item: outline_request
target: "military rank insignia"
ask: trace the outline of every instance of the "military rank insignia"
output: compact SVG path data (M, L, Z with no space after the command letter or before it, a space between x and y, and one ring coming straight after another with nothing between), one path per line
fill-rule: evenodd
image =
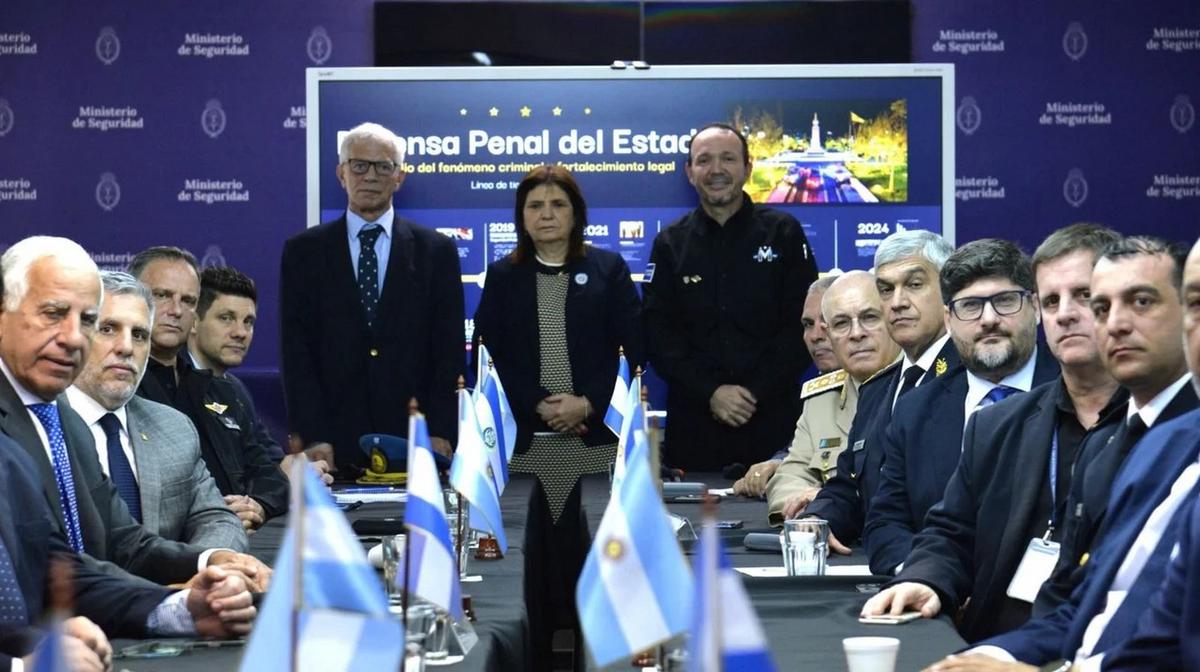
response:
M941 376L946 372L948 368L948 364L945 358L938 358L935 363L935 376Z

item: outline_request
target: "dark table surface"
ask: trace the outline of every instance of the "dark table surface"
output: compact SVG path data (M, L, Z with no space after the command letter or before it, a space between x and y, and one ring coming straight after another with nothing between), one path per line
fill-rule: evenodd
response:
M861 576L743 578L743 583L759 617L774 659L781 670L803 670L807 672L841 671L847 670L841 640L847 637L868 636L894 637L902 641L896 670L903 672L918 670L966 645L948 618L923 619L900 626L864 625L857 620L862 605L888 578L869 575L861 548L854 548L850 556L831 555L828 563L842 571L852 571L855 565L862 568ZM765 501L735 496L722 498L715 515L719 520L743 520L743 529L720 530L719 534L734 567L782 567L782 553L748 550L742 541L748 532L779 533L767 525ZM610 485L606 477L589 476L583 483L582 504L589 530L597 529L607 503ZM670 502L667 507L671 513L687 518L699 533L704 505L696 502L680 503ZM727 488L732 482L715 474L689 474L688 480L703 482L710 488Z

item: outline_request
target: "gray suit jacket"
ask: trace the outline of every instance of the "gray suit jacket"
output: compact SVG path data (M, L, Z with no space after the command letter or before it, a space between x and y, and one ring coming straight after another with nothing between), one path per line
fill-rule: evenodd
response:
M157 583L185 582L196 573L198 561L203 548L166 540L152 533L134 520L113 485L103 473L96 452L93 437L81 418L69 407L64 394L59 397L59 413L71 464L86 558L90 557L102 571L128 576L132 574ZM0 430L19 444L33 460L41 476L42 490L55 518L55 522L65 537L65 525L53 468L28 411L6 377L0 374Z
M188 418L176 409L134 395L126 405L128 429L136 463L144 528L164 538L180 541L204 548L226 548L241 552L248 548L248 540L241 522L225 504L210 473L201 457L198 433Z

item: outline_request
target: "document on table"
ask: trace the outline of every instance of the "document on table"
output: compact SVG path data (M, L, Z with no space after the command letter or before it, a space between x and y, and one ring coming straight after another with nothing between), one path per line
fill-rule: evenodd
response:
M732 496L734 492L732 487L728 488L711 488L708 490L708 494L716 496L725 497Z
M403 503L407 500L407 490L384 487L360 487L333 491L334 500L338 504L351 504L356 502L369 503L382 502Z
M872 575L868 565L826 565L826 576L860 576L867 577ZM781 566L771 567L736 567L735 570L747 576L758 578L775 578L787 576L785 568Z

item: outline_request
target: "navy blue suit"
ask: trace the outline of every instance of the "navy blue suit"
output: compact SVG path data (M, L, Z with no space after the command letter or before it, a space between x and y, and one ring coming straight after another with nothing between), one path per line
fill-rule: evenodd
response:
M1059 560L1051 576L1042 587L1032 610L1034 617L1050 613L1069 597L1082 578L1080 558L1091 551L1105 517L1114 478L1139 437L1130 436L1126 420L1127 408L1112 410L1118 417L1118 429L1107 438L1100 436L1090 437L1081 445L1074 468L1066 519L1062 537ZM1185 414L1198 406L1197 395L1189 383L1181 388L1163 410L1155 422L1156 426Z
M1047 467L1062 403L1072 404L1062 380L1058 379L978 411L969 419L964 435L962 456L940 502L929 511L922 531L913 538L913 547L896 579L890 585L911 580L928 585L938 593L945 613L953 614L966 605L959 621L959 632L971 642L1016 628L1030 617L1030 603L1007 597L1007 588L1031 538L1045 532L1052 505ZM1098 422L1088 433L1111 435L1118 423ZM1128 395L1120 390L1109 403L1109 407L1124 408ZM1072 455L1060 454L1058 464L1070 466ZM1067 498L1066 487L1057 494L1060 502ZM1059 474L1069 477L1069 469L1059 468Z
M870 503L878 488L883 459L883 435L892 419L893 412L892 401L901 382L900 364L896 363L878 373L859 387L859 402L847 442L849 448L839 455L836 475L826 483L804 512L829 521L831 531L842 543L849 544L860 537ZM952 340L947 339L934 361L945 362L945 371L950 371L959 366L959 357ZM936 366L934 371L927 373L921 387L932 382L938 375Z
M1107 654L1102 666L1103 670L1126 671L1171 671L1200 669L1200 500L1196 500L1184 520L1178 535L1179 553L1172 561L1165 580L1151 600L1150 605L1139 621L1133 637Z
M1137 445L1116 478L1108 502L1108 514L1100 529L1093 551L1083 566L1083 580L1066 601L1048 615L1032 619L1020 628L980 643L1002 647L1019 660L1032 664L1042 664L1060 658L1073 658L1091 619L1103 610L1115 576L1130 548L1155 508L1161 504L1182 472L1200 456L1200 411L1193 411L1170 422L1158 423ZM1161 584L1166 573L1167 556L1177 537L1179 521L1188 510L1197 493L1195 487L1165 530L1156 551L1131 586L1125 599L1105 628L1093 652L1097 654L1112 648L1132 635L1138 620L1148 607L1151 595Z
M893 419L883 436L884 458L881 481L870 506L863 536L871 570L874 574L889 575L908 557L914 534L923 527L927 512L942 499L948 482L960 460L963 445L964 403L968 390L966 366L960 366L915 390L897 403ZM1058 363L1045 348L1038 348L1033 378L1033 386L1048 382L1059 374Z
M6 631L0 629L0 670L8 670L12 658L28 654L41 636L35 625L41 619L45 600L48 564L51 556L61 557L70 563L73 572L75 611L95 622L111 636L137 637L145 635L145 625L149 614L170 592L127 581L98 572L85 563L70 548L59 530L40 488L36 468L23 449L11 439L0 433L0 536L12 560L16 577L26 604L30 626Z
M588 398L594 412L585 422L589 430L582 438L588 446L615 443L617 438L603 425L617 372L619 348L623 347L632 372L645 361L640 319L640 302L623 258L616 253L589 247L586 256L569 261L565 268L570 278L565 310L567 348L575 394ZM483 340L503 383L518 424L517 452L527 451L533 432L549 430L536 411L537 404L550 394L540 384L541 352L539 345L536 278L539 266L533 258L517 265L506 257L489 266L486 283L475 316L475 335Z

